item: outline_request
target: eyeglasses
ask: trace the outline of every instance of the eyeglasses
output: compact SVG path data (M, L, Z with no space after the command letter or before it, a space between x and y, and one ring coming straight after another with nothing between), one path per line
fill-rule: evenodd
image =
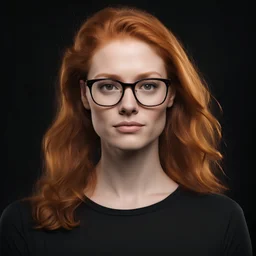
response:
M156 78L150 78L142 79L133 83L124 83L120 81L113 79L102 78L100 79L84 80L87 86L89 87L92 99L98 105L107 107L116 105L122 100L124 93L126 87L130 86L136 99L140 104L148 107L152 107L160 105L164 102L167 96L168 92L168 87L171 81L170 79Z

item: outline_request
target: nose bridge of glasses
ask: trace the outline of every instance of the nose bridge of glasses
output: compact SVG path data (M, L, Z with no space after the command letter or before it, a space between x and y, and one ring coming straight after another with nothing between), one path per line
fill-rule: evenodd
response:
M127 91L131 91L130 92L129 94L133 94L132 95L136 101L136 99L135 96L133 92L134 92L134 90L136 83L123 83L122 81L121 85L122 84L124 92L123 91L123 96L124 98L127 94Z

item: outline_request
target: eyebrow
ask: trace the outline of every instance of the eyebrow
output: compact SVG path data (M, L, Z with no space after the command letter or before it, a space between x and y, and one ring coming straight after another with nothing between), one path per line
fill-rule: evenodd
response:
M101 74L97 74L94 79L100 77L105 77L114 79L121 80L121 77L119 75L107 73L99 73ZM136 79L140 79L150 75L155 74L159 75L161 77L163 76L159 73L155 71L150 71L148 72L142 73L136 76Z

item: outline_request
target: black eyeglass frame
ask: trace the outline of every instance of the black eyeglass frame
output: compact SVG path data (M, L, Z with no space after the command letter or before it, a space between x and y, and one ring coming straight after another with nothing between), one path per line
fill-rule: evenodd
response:
M89 88L91 96L93 100L97 105L105 107L111 107L117 105L122 99L124 95L125 89L127 87L131 87L133 92L133 94L137 101L138 102L142 105L148 107L153 107L158 106L164 103L168 94L168 86L171 85L171 79L157 78L147 78L141 79L137 81L134 83L125 83L115 79L108 78L104 78L94 79L88 80L81 78ZM164 99L160 104L154 105L146 105L141 103L136 96L135 92L135 88L136 84L145 80L145 81L150 80L156 80L164 82L166 86L166 94ZM109 80L120 83L122 86L123 92L122 90L122 95L120 99L116 104L110 105L106 105L98 104L94 99L92 93L92 87L95 82L99 81L103 81L104 80Z

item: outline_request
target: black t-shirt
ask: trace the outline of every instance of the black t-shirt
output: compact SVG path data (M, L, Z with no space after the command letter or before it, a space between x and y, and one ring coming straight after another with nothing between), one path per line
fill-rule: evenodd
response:
M0 255L25 256L33 255L38 256L50 256L111 255L164 255L181 256L185 255L194 256L253 256L251 240L243 211L239 204L232 199L225 195L209 194L200 195L194 192L185 190L179 186L176 190L163 200L149 206L133 209L114 209L102 206L86 197L86 202L82 202L75 211L75 219L81 219L81 225L70 231L62 229L53 231L41 230L33 230L31 226L35 224L32 219L30 206L28 202L22 202L18 200L10 204L4 209L0 221Z

